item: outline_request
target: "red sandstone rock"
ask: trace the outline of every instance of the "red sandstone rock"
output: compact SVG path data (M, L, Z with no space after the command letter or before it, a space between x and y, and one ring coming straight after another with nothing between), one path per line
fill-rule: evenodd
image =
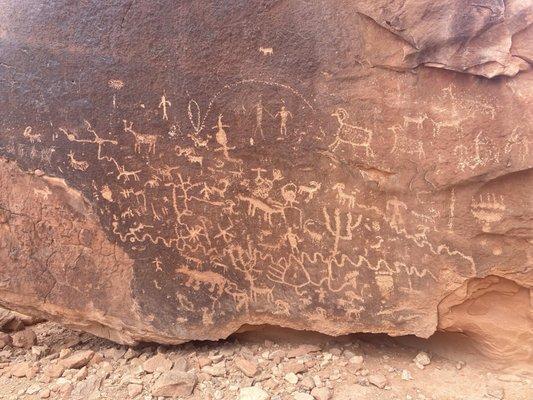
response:
M532 128L531 9L527 0L489 1L480 6L457 0L400 2L385 1L250 2L227 3L151 1L87 2L73 8L58 1L43 7L6 0L0 19L0 302L7 307L63 323L123 343L150 341L169 343L226 337L243 325L279 325L337 335L359 331L428 336L439 328L468 332L484 341L515 344L506 354L523 357L531 350L530 290L533 280L531 269ZM521 311L499 338L485 339L487 329L492 330L491 310L501 317L509 306L498 306L495 298L509 292L492 280L513 285L512 307Z

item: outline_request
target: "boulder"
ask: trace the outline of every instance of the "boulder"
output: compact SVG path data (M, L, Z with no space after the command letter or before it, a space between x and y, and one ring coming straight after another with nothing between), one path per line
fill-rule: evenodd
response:
M172 344L191 340L224 338L245 325L269 324L339 335L362 331L427 337L438 329L460 330L482 339L496 325L489 312L503 313L495 295L512 291L520 320L501 332L504 338L481 341L514 345L501 351L522 358L530 355L532 323L527 314L533 277L531 270L533 159L531 141L533 90L530 1L486 1L480 6L461 1L319 1L177 2L169 0L72 3L60 0L43 7L14 0L4 0L0 22L0 304L20 312L52 320L126 344L148 341Z

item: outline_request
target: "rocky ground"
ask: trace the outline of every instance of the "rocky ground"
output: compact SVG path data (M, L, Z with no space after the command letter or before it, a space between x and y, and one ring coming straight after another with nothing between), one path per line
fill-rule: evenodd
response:
M272 329L263 329L236 335L227 340L218 342L198 342L175 346L144 345L130 348L84 333L76 332L50 322L44 322L29 326L12 322L8 333L0 333L0 399L163 399L167 397L196 399L283 400L435 399L444 400L509 399L516 400L532 398L531 376L486 369L487 365L439 356L433 351L431 342L418 341L415 347L385 336L365 335L332 338L314 334Z

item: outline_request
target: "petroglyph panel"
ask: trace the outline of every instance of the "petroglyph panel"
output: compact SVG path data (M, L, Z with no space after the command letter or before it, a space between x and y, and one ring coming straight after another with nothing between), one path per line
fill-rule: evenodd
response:
M391 39L393 29L371 25L352 2L215 2L125 1L113 6L97 2L69 7L60 0L38 15L20 3L6 0L0 24L7 26L5 36L0 38L0 152L6 172L0 207L5 216L0 225L11 232L0 241L0 294L33 295L33 286L8 278L19 260L34 260L32 253L42 251L54 237L76 233L80 222L49 237L35 234L12 222L20 210L11 195L26 172L37 182L57 177L82 198L95 220L86 231L128 255L127 271L106 290L120 290L131 305L97 322L121 333L113 339L130 342L144 338L164 342L225 337L241 325L269 323L339 334L360 330L429 336L436 328L439 300L469 279L501 274L531 284L531 137L530 90L517 92L510 83L531 88L531 77L525 66L513 58L501 75L519 75L495 80L445 70L425 52L421 67L403 73L397 65L371 65L382 48L373 42L374 29L382 29L392 53L402 51L402 44ZM51 314L77 326L93 306L103 312L115 298L91 306L93 292L77 288L83 304L69 310L69 303L37 294L42 308L59 307ZM66 209L71 204L47 184L31 183L32 196L21 200L22 208L37 204ZM56 257L75 258L63 268L78 271L92 286L101 268L94 259L79 265L74 255L59 248ZM41 259L35 264L26 262L24 276L38 276L49 262ZM490 75L489 70L467 66L479 75ZM76 32L58 39L54 30ZM97 22L100 30L87 29ZM38 223L39 215L27 216Z

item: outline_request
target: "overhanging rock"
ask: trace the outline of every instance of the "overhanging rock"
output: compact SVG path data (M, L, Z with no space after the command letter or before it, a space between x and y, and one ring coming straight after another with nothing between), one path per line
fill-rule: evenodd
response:
M490 276L504 277L528 291L531 287L532 114L532 89L530 32L531 12L522 1L489 1L472 9L465 2L449 1L449 8L434 7L430 1L406 2L401 8L382 2L320 1L177 2L173 1L74 2L3 1L0 21L0 303L17 310L42 316L125 343L147 340L169 343L226 337L244 324L272 324L339 335L359 331L428 336L438 327L438 307L442 300L468 282Z

